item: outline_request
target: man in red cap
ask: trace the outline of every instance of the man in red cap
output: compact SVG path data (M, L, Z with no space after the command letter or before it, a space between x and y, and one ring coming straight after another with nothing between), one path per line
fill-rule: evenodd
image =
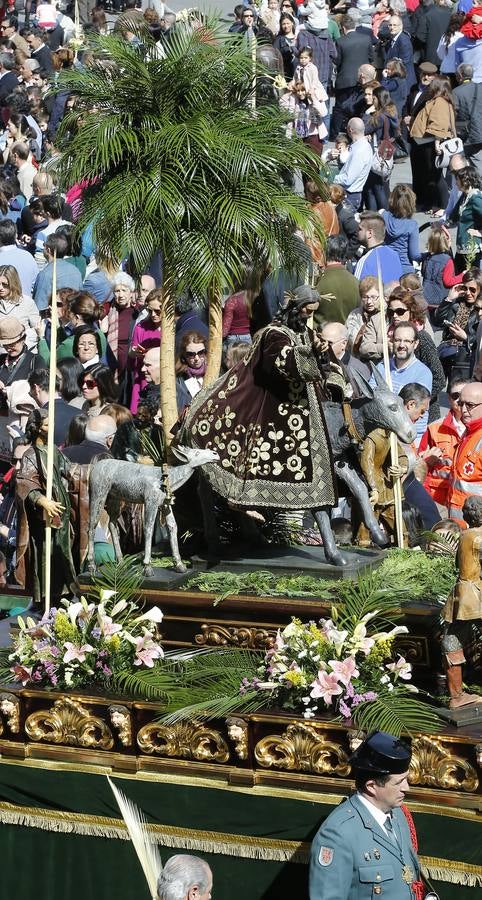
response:
M385 900L413 900L413 896L422 895L420 868L407 819L401 808L405 793L409 789L407 777L412 752L401 740L389 734L377 731L368 736L355 751L351 759L355 780L356 793L338 806L324 821L312 844L310 868L310 900L359 900L380 895Z

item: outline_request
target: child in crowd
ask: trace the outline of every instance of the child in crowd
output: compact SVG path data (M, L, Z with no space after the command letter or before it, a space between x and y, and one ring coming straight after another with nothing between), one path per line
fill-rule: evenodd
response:
M452 259L450 234L445 226L440 223L432 226L427 243L427 251L422 257L423 292L426 301L430 306L438 305L445 299L448 293L448 288L443 285L443 274L447 265Z
M322 151L322 140L328 134L323 119L326 114L326 107L325 103L314 98L307 90L304 81L295 81L292 89L281 98L280 105L291 114L291 122L288 128L290 132L294 130L299 137L320 155Z
M322 155L322 160L328 164L334 164L338 170L342 168L348 158L349 146L349 141L347 135L343 133L341 133L336 136L333 148L329 148L324 151Z
M399 120L402 120L402 112L406 102L408 91L405 66L399 58L393 58L387 62L381 82L381 86L388 90L391 96L391 100L396 107Z
M266 27L272 34L274 37L278 35L280 27L280 7L279 0L267 0L267 3L263 2L260 8L260 19Z
M328 29L328 15L325 0L306 0L308 1L298 7L298 13L302 16L306 16L309 25L311 29L319 30Z

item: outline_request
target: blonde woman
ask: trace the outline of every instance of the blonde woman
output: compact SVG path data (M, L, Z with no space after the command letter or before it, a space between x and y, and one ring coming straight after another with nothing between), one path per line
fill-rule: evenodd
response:
M40 317L38 309L32 298L23 294L17 269L11 265L1 265L0 270L0 319L4 317L13 317L19 321L25 326L26 336L26 344L29 349L36 347L38 338L36 329L40 321Z

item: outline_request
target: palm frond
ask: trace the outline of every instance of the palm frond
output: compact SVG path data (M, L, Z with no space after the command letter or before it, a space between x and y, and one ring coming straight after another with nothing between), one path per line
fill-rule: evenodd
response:
M11 670L11 666L12 664L9 659L9 654L12 652L10 647L0 648L0 683L7 683L15 681L15 677Z
M123 691L153 701L159 701L162 707L162 721L171 722L192 717L202 719L222 718L234 712L253 712L266 706L269 702L270 694L259 690L247 690L244 694L239 689L244 678L251 683L258 675L259 667L264 657L264 653L239 649L201 649L197 650L167 653L163 661L152 669L124 673L117 677L116 686Z
M92 585L89 589L89 593L95 595L98 599L103 590L111 590L116 591L118 598L128 601L139 601L141 584L143 580L143 574L137 557L129 555L123 557L122 561L111 561L103 564L99 571L92 578Z
M158 900L157 887L159 876L162 870L162 863L157 845L151 839L149 834L146 820L142 812L115 784L109 776L106 776L120 810L136 853L140 863L149 888L151 899Z
M401 599L404 595L404 591L399 589L397 584L396 594L393 589L382 587L376 573L371 572L358 577L357 581L343 580L337 585L337 589L341 604L337 607L338 615L338 622L341 627L352 627L368 614L377 611L377 622L381 625L387 624L402 616Z
M392 692L380 693L377 699L373 701L359 704L353 711L353 721L358 728L368 733L374 730L381 730L397 736L407 733L411 735L418 733L432 733L440 728L441 721L434 708L425 703L412 694L408 695L405 687L395 687Z

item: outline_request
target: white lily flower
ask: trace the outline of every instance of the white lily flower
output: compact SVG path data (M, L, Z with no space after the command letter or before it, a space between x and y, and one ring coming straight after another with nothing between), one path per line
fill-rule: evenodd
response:
M110 599L117 594L117 591L104 589L100 591L100 597L101 603L105 603L106 602Z
M66 610L69 619L74 626L78 615L84 609L84 605L81 601L74 603L70 603Z
M116 603L111 611L111 615L113 619L118 613L119 613L123 611L127 606L128 605L126 600L122 599L123 600L120 600Z
M155 623L161 623L163 619L163 614L159 607L155 606L147 611L143 614L134 620L137 623L143 621L149 621ZM111 612L114 614L114 611Z

